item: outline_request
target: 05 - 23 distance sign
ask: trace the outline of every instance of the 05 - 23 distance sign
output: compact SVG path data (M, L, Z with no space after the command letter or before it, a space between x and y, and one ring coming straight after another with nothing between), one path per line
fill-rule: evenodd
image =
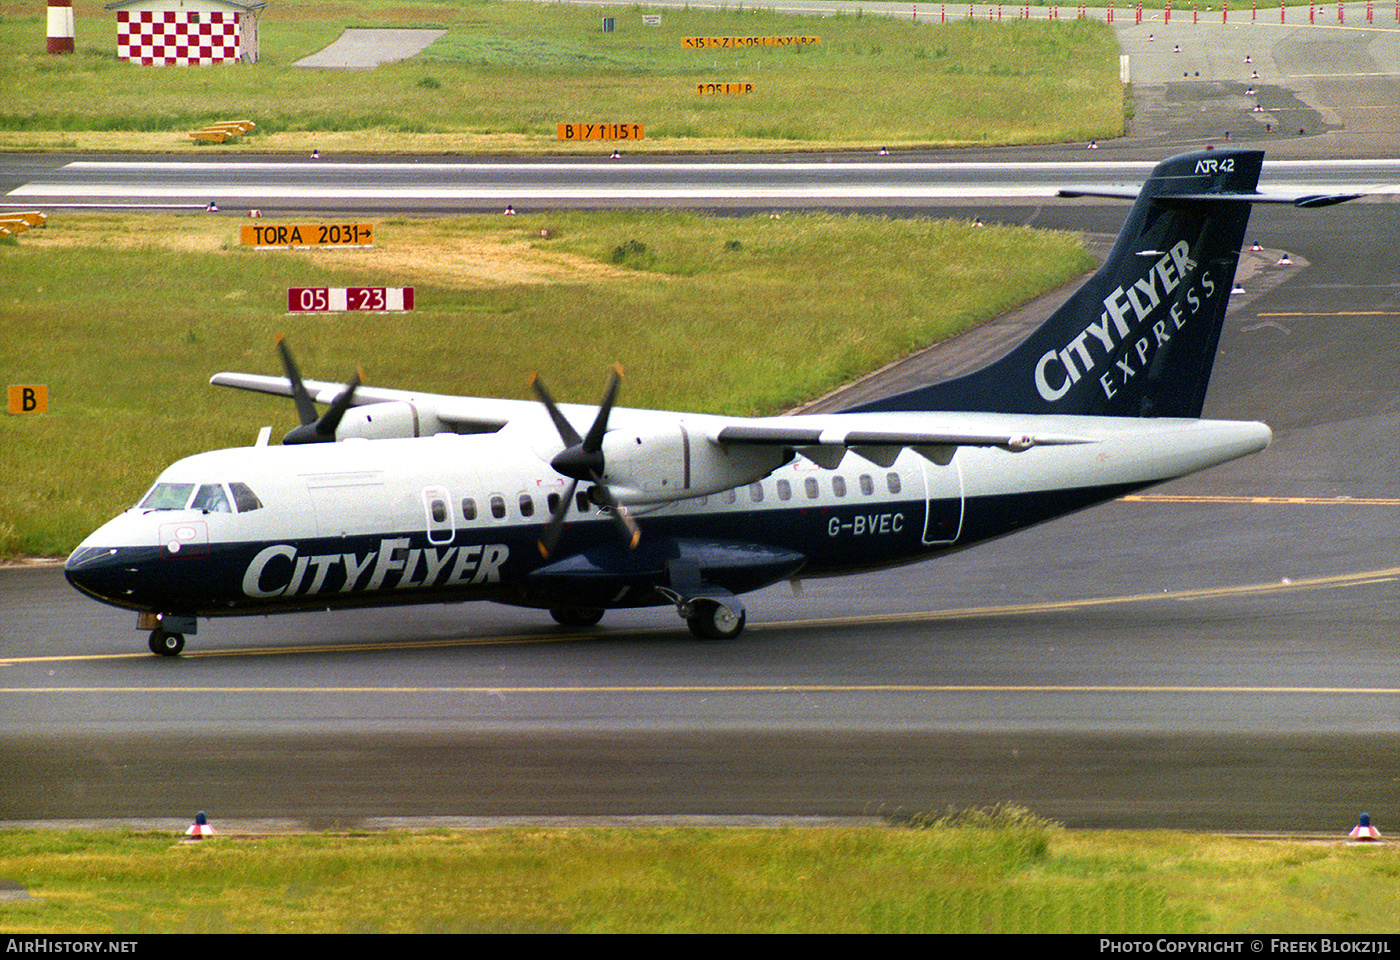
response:
M404 311L414 309L414 287L359 287L333 288L318 287L314 288L288 288L288 312Z

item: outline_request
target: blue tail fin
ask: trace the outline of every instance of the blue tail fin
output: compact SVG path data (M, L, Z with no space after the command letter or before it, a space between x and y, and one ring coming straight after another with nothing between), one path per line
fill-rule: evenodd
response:
M972 374L859 406L847 412L918 410L1097 415L1127 417L1200 417L1252 202L1286 202L1301 206L1320 206L1353 198L1349 196L1280 196L1259 194L1256 190L1263 159L1261 151L1231 150L1192 153L1158 163L1140 190L1065 190L1061 195L1137 197L1112 250L1102 267L1025 341L1003 358Z

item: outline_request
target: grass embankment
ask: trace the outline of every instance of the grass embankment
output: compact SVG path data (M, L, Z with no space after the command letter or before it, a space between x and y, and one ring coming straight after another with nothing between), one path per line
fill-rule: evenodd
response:
M206 385L220 369L281 374L273 339L285 332L308 378L344 381L361 365L377 385L474 396L529 397L528 375L537 369L563 401L597 402L614 361L626 367L623 405L746 415L781 411L913 350L982 321L1086 270L1091 261L1074 236L1013 228L972 228L965 222L814 214L725 218L686 213L618 212L378 221L375 250L257 251L237 245L238 221L217 218L66 214L0 248L5 294L0 300L0 383L48 385L49 413L0 419L0 555L64 556L91 529L135 501L165 465L194 451L251 444L260 425L271 423L279 436L296 421L291 403ZM287 287L414 286L417 309L408 313L287 314Z
M611 143L560 143L558 122L641 123L646 138L624 146L628 152L783 150L1083 141L1122 134L1124 112L1116 42L1105 24L1070 19L1051 23L914 23L874 16L799 17L765 12L664 9L660 27L643 26L641 7L487 2L398 4L383 0L278 0L262 15L260 63L196 68L146 68L115 59L116 16L97 0L75 0L76 54L57 57L44 53L45 19L40 6L26 16L0 16L0 149L188 150L212 157L239 151L406 151L480 153L607 151ZM308 70L292 64L334 42L345 27L440 27L448 33L414 59L369 70ZM744 49L683 49L682 38L695 36L817 36L819 45ZM225 146L192 143L186 135L211 121L248 118L260 124L257 133ZM753 94L721 96L696 94L697 82L753 82ZM601 32L602 17L615 17L617 33Z
M287 836L183 842L157 832L0 832L0 877L24 888L34 899L0 904L0 924L9 934L215 932L780 932L1354 933L1392 930L1400 893L1393 881L1400 864L1393 847L1228 838L1164 832L1070 832L1013 808L910 828L746 829L505 829L489 831Z

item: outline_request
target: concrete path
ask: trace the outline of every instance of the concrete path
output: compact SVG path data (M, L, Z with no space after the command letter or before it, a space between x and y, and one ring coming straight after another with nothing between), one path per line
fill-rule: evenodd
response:
M348 69L370 69L385 63L400 61L416 55L448 31L444 30L402 29L347 29L337 41L320 51L296 62L293 66L313 68Z

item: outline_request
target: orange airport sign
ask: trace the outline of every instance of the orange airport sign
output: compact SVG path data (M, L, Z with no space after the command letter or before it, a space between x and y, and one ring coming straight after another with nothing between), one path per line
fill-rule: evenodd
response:
M736 49L760 47L802 46L821 43L821 39L817 37L789 36L764 36L762 37L690 37L682 38L683 49Z
M44 413L48 408L47 385L8 385L8 413L15 414Z
M558 123L558 139L562 141L583 140L639 140L644 138L644 128L642 124L626 123Z
M260 224L242 226L240 232L240 244L263 248L278 247L364 247L373 246L373 226L369 224L306 224L294 225Z
M697 94L747 94L754 92L754 84L746 81L741 83L697 83Z

